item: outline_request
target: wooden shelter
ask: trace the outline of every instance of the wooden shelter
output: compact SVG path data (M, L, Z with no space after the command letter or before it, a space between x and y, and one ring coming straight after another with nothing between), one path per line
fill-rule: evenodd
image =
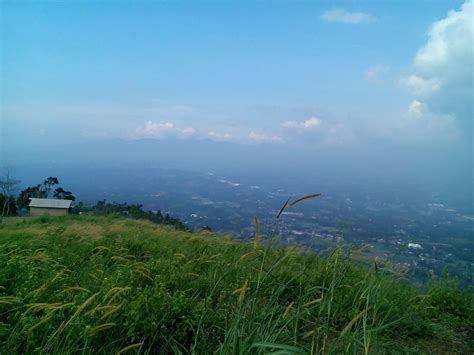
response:
M32 198L29 205L30 209L30 215L33 216L51 215L52 216L67 215L71 206L72 201L70 200L54 199L36 198Z

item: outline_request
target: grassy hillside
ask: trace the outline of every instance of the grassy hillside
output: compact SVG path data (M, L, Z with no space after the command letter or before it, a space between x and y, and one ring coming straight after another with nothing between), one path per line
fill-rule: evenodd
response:
M337 249L327 258L303 254L301 250L291 250L239 242L209 233L185 232L147 222L107 217L71 217L43 218L0 226L0 353L196 353L201 354L316 353L367 352L394 353L404 352L421 353L472 353L473 306L472 298L460 292L452 281L442 280L420 289L408 284L401 276L385 274L375 268L357 268L347 253Z

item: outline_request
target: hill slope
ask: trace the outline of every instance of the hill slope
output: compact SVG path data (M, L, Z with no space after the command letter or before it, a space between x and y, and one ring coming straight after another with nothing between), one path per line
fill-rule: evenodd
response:
M472 297L462 294L451 281L439 281L423 291L403 281L402 277L356 267L348 254L338 249L328 258L302 254L301 251L242 243L208 233L184 232L143 221L114 218L80 216L76 217L42 218L16 224L0 225L0 353L62 352L95 353L99 352L158 353L254 353L401 352L449 352L468 353L473 350L468 337L472 334L473 316Z

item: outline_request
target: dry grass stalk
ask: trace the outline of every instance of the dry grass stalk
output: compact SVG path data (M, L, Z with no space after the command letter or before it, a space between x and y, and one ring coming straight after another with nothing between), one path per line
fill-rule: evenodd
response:
M315 193L317 194L309 194L296 199L288 204L290 207L304 200L317 197L322 195L319 193Z

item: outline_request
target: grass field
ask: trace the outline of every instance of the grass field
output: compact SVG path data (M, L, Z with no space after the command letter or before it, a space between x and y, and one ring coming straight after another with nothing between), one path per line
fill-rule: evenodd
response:
M370 267L356 267L350 254L338 248L328 257L315 256L299 249L285 249L263 243L258 244L238 242L224 236L205 232L184 232L143 221L112 217L68 216L52 218L39 218L0 225L0 354L33 353L171 353L222 354L388 353L472 353L473 319L473 301L471 296L458 290L454 282L448 279L438 280L421 289L411 285L400 275L385 273L374 265Z
M14 224L22 222L31 221L39 217L34 217L27 215L23 216L13 216L3 217L2 224Z

